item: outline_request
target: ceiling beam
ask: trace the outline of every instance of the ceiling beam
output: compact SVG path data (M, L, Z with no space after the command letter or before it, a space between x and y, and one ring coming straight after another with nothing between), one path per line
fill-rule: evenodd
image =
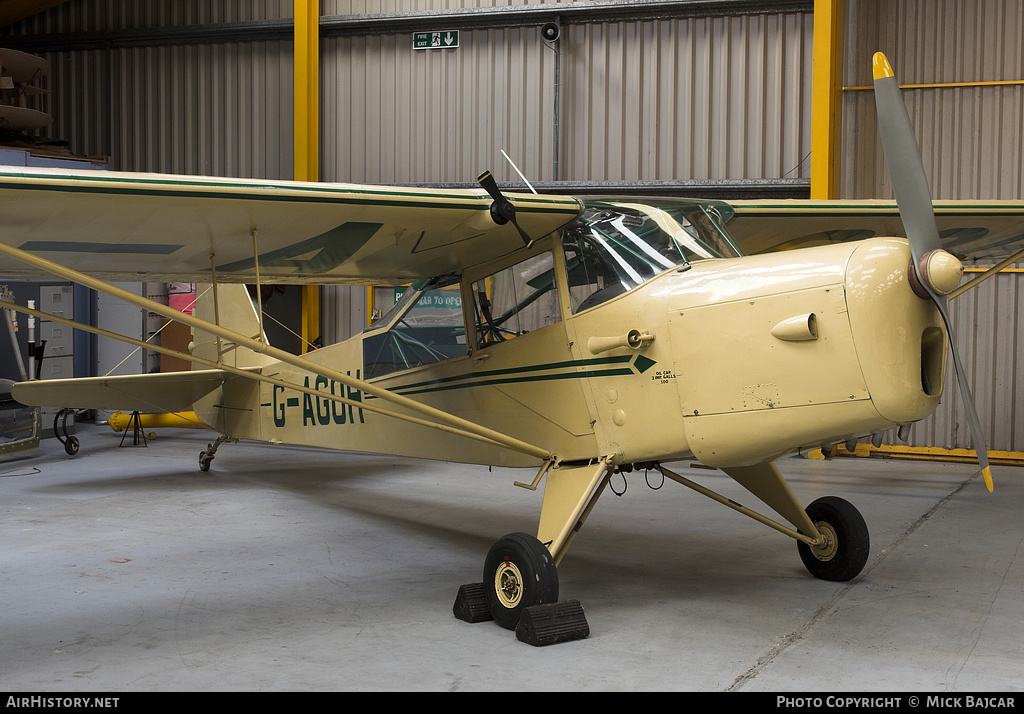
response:
M814 0L604 0L581 0L575 2L446 10L323 16L319 19L320 36L358 36L400 34L444 25L444 29L491 29L536 26L557 19L564 25L697 17L723 17L788 13L807 13L813 10ZM264 41L289 41L293 39L293 18L283 19L67 33L40 36L12 35L2 39L4 46L34 52L83 50L121 47Z
M0 0L0 27L9 25L27 18L63 3L68 0Z

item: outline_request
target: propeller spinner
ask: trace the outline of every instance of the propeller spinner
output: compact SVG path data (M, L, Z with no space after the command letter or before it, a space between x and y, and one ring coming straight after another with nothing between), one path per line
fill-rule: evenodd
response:
M877 52L873 59L874 90L876 106L884 153L896 201L910 246L912 257L912 282L917 293L932 300L938 309L950 335L950 344L959 388L967 415L972 439L987 489L992 492L993 485L987 452L972 394L956 347L947 307L947 295L956 287L964 269L957 259L942 248L927 180L913 128L891 66L883 53Z

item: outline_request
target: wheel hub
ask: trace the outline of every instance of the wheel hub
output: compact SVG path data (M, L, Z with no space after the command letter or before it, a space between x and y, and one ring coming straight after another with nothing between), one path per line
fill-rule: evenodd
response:
M505 607L511 609L516 607L522 599L523 593L523 579L520 571L514 563L506 560L495 570L495 591L501 604Z
M823 521L819 521L814 523L819 533L821 542L818 544L810 546L810 551L817 560L825 562L829 561L836 555L838 548L838 540L835 529L827 522Z

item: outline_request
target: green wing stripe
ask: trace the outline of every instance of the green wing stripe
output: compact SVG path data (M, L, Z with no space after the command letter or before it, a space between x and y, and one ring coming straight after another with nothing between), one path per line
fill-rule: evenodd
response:
M135 177L128 179L102 174L70 177L59 174L22 174L0 172L0 185L3 189L73 193L194 198L210 198L290 202L339 203L353 205L380 205L398 207L447 209L458 208L477 210L490 204L491 200L486 194L396 190L367 190L363 186L351 188L336 185L296 184L264 184L229 181L206 182ZM576 200L548 196L536 199L516 196L512 199L519 209L526 212L574 215L579 212ZM38 178L61 183L37 183ZM553 202L564 203L553 207Z

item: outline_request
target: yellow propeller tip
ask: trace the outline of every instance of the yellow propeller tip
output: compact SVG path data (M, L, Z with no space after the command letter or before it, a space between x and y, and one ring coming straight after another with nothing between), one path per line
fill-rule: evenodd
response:
M894 76L894 72L885 55L881 52L876 52L873 57L873 75L875 80Z
M994 488L990 467L985 467L982 471L986 486L989 492L993 492Z

